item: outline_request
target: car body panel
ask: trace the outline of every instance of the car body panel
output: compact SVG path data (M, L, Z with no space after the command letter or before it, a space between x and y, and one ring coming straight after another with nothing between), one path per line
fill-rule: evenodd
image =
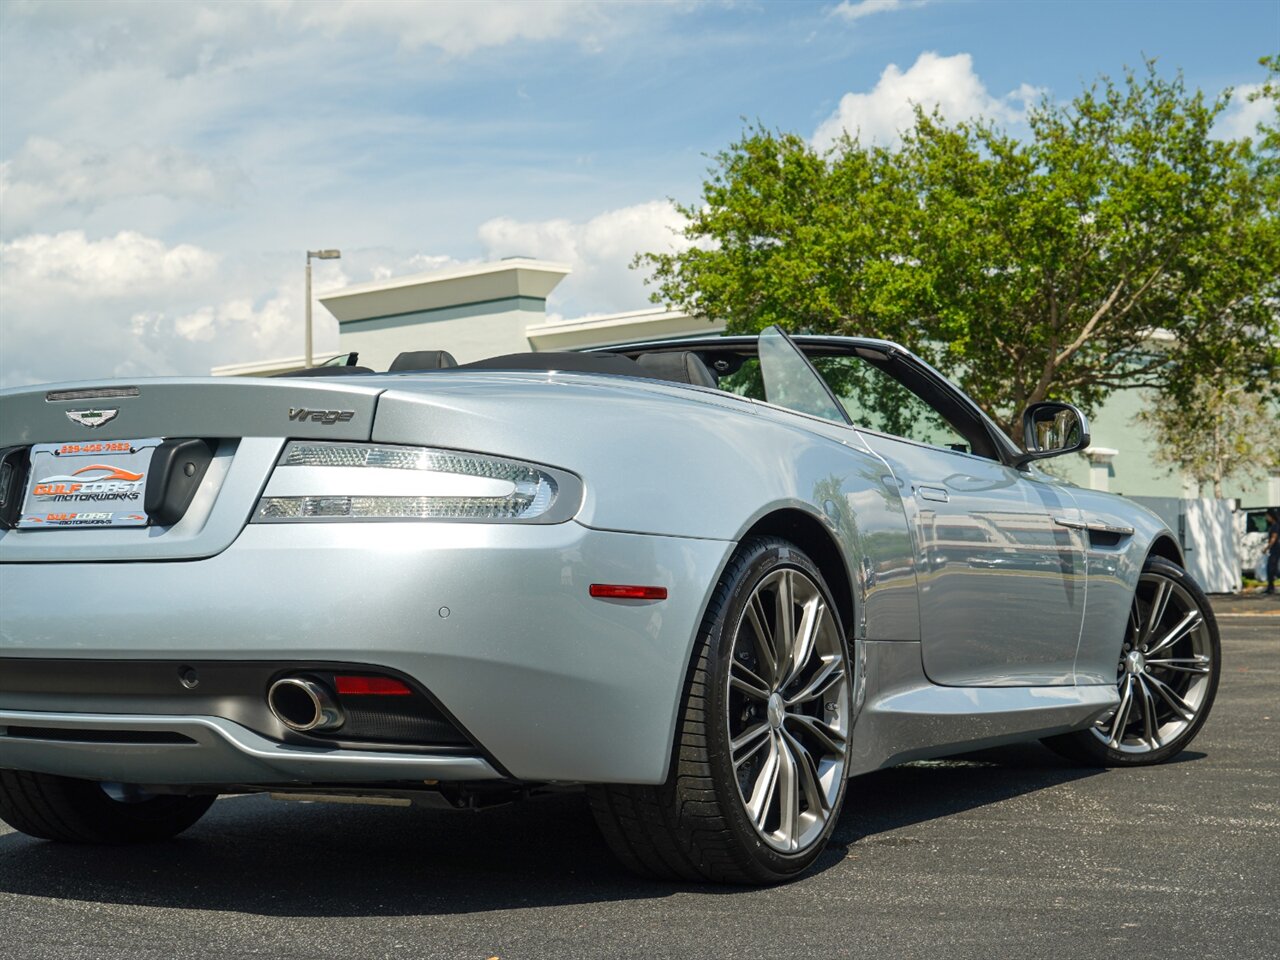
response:
M1077 519L1078 511L1067 487L1041 474L1020 471L980 457L868 432L865 440L903 479L903 493L923 563L919 584L924 665L928 676L938 684L975 686L1048 686L1073 684L1075 659L1086 600L1086 582L1083 538L1077 530L1059 525L1054 518Z
M0 595L7 597L0 627L0 655L80 658L334 660L392 668L419 680L513 777L534 780L662 781L694 635L705 601L734 545L728 541L644 536L590 530L576 523L542 526L424 523L249 525L231 548L208 560L153 564L0 564ZM653 583L671 590L663 602L602 601L587 596L590 582ZM0 766L11 766L8 742L0 736ZM159 614L142 616L149 602ZM165 616L176 604L182 616Z
M779 510L798 509L822 523L847 558L863 558L847 570L858 591L860 618L868 638L913 640L919 638L918 609L908 594L914 587L913 557L897 487L887 486L882 462L850 431L815 419L719 394L653 382L557 374L506 378L500 391L485 377L450 375L417 390L388 390L381 398L372 439L492 452L571 470L584 478L585 498L576 520L594 529L737 541L761 518ZM668 484L678 463L681 496L672 498ZM578 413L568 426L557 413L567 404ZM509 429L511 408L520 410L520 431Z
M448 780L485 781L503 777L484 757L458 754L432 755L296 747L271 740L226 719L217 716L67 713L0 710L0 723L9 729L30 725L48 733L50 739L0 737L0 757L9 768L94 780L169 786L256 784L285 785L290 783ZM117 742L76 742L75 734L86 729L118 734ZM177 735L188 743L148 742L148 738Z
M1119 701L1115 686L1009 686L993 687L947 686L936 684L924 672L919 644L866 643L867 703L859 715L852 740L850 776L910 761L938 757L1085 728Z
M1176 541L1164 522L1155 514L1139 504L1107 492L1073 488L1072 495L1080 510L1080 519L1086 525L1082 532L1087 543L1088 597L1076 660L1076 683L1081 684L1114 684L1134 592L1145 561L1156 539L1162 536L1176 552Z
M1158 538L1180 557L1175 538L1161 519L1145 507L1112 493L1082 489L1030 464L1016 469L1028 508L1038 499L1049 522L1038 516L1035 538L1043 542L1051 536L1055 546L1044 553L1059 556L1062 598L1057 605L1073 610L1069 617L1076 618L1075 606L1080 603L1078 643L1068 682L1061 653L1055 653L1051 667L1022 669L1020 680L1001 676L1000 671L981 671L987 682L1113 684L1128 611L1144 561ZM933 367L901 345L872 338L797 335L790 339L803 351L824 354L868 348L895 356L916 368L934 389L948 396L980 423L1006 468L1015 463L1018 450L983 411ZM998 476L994 461L875 433L854 424L854 429L876 453L915 450L910 457L915 464L927 464L935 455L989 476ZM679 340L636 342L607 349L629 356L650 351L672 352L749 351L754 336L693 336ZM918 492L904 489L902 503L910 514L917 555L914 561L924 577L928 575L928 552L918 529ZM1088 534L1088 526L1134 530L1112 545ZM1072 587L1070 569L1084 553L1085 566L1083 593ZM888 481L904 488L923 483L900 464L903 475ZM981 631L985 616L981 612L965 629ZM1051 644L1059 652L1070 631L1061 631ZM1090 606L1091 571L1098 572L1097 590ZM952 664L960 669L951 679L967 680L965 665ZM842 426L829 423L829 434L839 435ZM943 604L943 621L956 613ZM933 673L945 673L945 667L937 663ZM941 483L923 485L946 488L945 474ZM925 586L922 581L920 593L924 607ZM999 564L988 564L990 570L999 570ZM1017 596L1003 595L1005 602Z
M190 510L171 528L4 530L0 539L0 767L150 783L351 783L384 778L594 782L661 783L669 774L676 725L697 633L725 566L751 531L804 520L832 547L826 579L847 581L851 603L842 612L858 676L851 771L1081 727L1115 705L1114 664L1141 563L1164 526L1127 501L1071 488L1034 469L1014 471L1001 439L999 461L913 444L718 390L634 377L555 371L445 370L429 374L354 376L334 381L141 381L136 396L83 402L119 407L119 415L95 430L76 425L64 415L82 402L50 401L47 387L0 392L0 441L10 445L84 438L199 437L217 441L216 455ZM403 673L429 692L477 745L475 754L301 748L218 717L131 708L34 711L3 689L3 657L124 660L333 661ZM445 448L541 464L582 481L575 516L539 524L427 521L250 523L264 489L298 491L308 475L271 478L290 437ZM988 531L984 546L957 560L921 484L947 493L954 523ZM599 600L588 595L592 583L651 585L668 589L663 600ZM194 744L75 741L76 729L180 735ZM1090 524L1133 529L1114 545L1090 542ZM51 739L9 736L5 725L72 731Z
M176 428L185 436L210 437L290 436L304 438L364 440L369 436L377 398L383 387L371 378L333 380L228 378L150 378L136 381L62 383L0 390L0 447L75 439L114 440L173 435ZM116 417L88 429L68 418L66 413L92 408L116 410ZM108 390L135 390L134 395L59 399L47 399L64 394L104 392ZM314 417L315 412L351 413L349 418Z

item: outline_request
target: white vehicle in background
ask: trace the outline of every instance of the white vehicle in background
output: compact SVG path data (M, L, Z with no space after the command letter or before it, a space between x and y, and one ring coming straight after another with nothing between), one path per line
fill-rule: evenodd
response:
M1241 508L1236 514L1238 551L1241 559L1243 576L1258 580L1265 580L1266 574L1267 530L1268 524L1266 513L1271 510L1280 515L1280 506L1264 506L1260 507Z

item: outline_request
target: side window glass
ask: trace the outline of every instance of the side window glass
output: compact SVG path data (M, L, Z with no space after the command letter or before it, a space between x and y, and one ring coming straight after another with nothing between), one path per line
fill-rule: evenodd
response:
M720 377L717 385L719 389L744 397L756 400L765 401L764 383L759 360L753 357L745 360L735 372Z
M970 446L964 437L927 403L891 376L857 355L812 357L813 364L838 398L855 425L874 431L963 452L970 452Z

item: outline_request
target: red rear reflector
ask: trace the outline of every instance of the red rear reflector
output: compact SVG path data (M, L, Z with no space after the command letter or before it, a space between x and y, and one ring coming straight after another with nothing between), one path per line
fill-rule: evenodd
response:
M412 695L412 690L401 681L392 678L368 676L335 676L335 688L339 695Z
M594 598L614 599L663 600L667 598L668 594L667 588L655 586L620 585L610 584L591 584L589 590L590 596Z

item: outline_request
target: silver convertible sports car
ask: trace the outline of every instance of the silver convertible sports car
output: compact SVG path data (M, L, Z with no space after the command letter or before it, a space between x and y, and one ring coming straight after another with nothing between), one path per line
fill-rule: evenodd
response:
M584 787L605 839L627 866L643 874L737 883L775 883L805 870L831 837L852 777L890 765L1037 737L1078 762L1117 766L1159 763L1184 750L1209 715L1220 671L1219 634L1205 595L1184 571L1177 541L1153 514L1118 497L1070 486L1035 465L1088 445L1086 417L1066 403L1037 403L1024 413L1025 449L1017 449L967 397L905 348L879 340L789 336L773 327L759 335L636 344L606 352L520 354L458 365L442 350L402 354L386 374L340 366L277 379L182 379L64 384L4 391L0 406L0 818L30 836L87 844L159 840L191 827L219 794L258 792L295 798L474 807L568 787Z

